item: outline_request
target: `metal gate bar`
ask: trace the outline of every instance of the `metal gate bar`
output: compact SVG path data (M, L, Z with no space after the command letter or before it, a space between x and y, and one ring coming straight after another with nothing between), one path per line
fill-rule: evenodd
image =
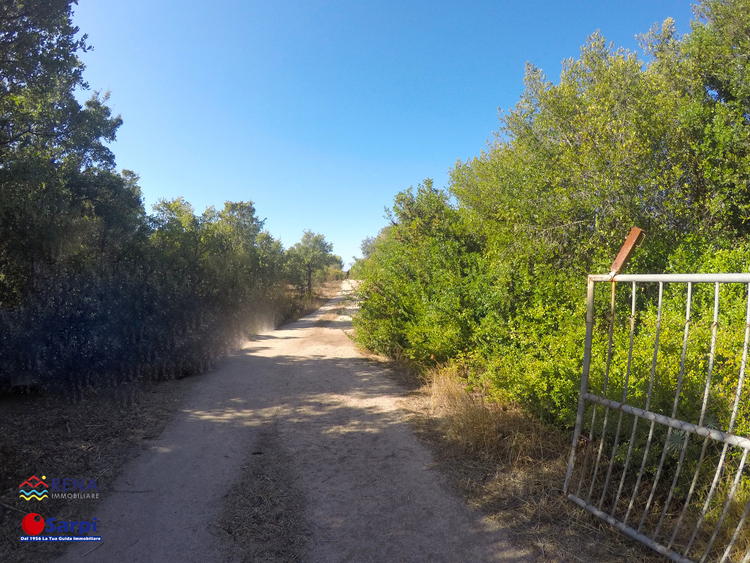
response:
M613 275L593 275L588 277L586 329L581 385L574 433L563 490L570 500L608 522L619 530L675 561L693 563L691 549L699 533L711 536L698 558L701 563L711 554L720 531L728 517L744 473L750 446L750 439L734 434L744 383L750 337L750 274L705 274ZM747 288L744 334L741 363L729 423L725 431L713 428L705 423L715 361L719 320L720 284L745 284ZM682 420L677 416L685 373L687 352L690 344L693 284L714 283L713 314L707 372L702 387L702 403L697 423ZM672 407L670 415L651 411L651 404L659 357L659 341L662 328L664 284L687 284L687 292L681 354ZM653 353L644 408L628 404L636 327L638 284L658 284ZM615 322L616 282L630 282L631 289L627 365L624 371L620 401L608 397L614 352L613 337ZM594 329L595 283L610 282L612 287L606 358L599 395L589 389ZM679 550L675 547L697 486L708 448L713 443L723 444L710 487L689 540ZM650 423L639 471L629 499L627 494L628 472L633 461L638 422L642 417ZM701 451L692 476L686 475L683 481L691 483L687 494L677 492L691 439L702 438ZM647 459L658 428L667 427L656 475L646 472ZM728 561L737 540L750 512L748 501L723 551L721 562ZM620 447L625 416L633 423L624 463L615 467L615 460ZM638 489L649 479L648 500L636 524L627 524L637 504ZM721 500L723 505L720 515L712 530L703 530L702 525L709 511L716 513L715 503ZM681 449L676 467L665 465L670 444ZM675 524L670 512L671 504L683 502ZM659 488L661 480L667 481L667 472L673 472L668 492ZM618 411L614 431L608 430L611 410ZM584 438L584 420L587 407L591 409L589 428ZM579 473L575 495L570 491L574 469ZM618 520L617 513L621 500L628 505L623 517ZM617 481L616 492L610 490L616 470L622 472ZM719 490L723 496L730 477L732 485L725 499L717 497ZM728 460L734 462L741 452L741 459L732 472ZM750 548L742 559L742 563L750 563ZM673 528L661 534L668 519ZM582 463L578 459L582 447L584 451ZM599 475L606 463L606 476ZM665 494L666 500L656 501ZM598 412L604 408L603 418ZM596 491L597 501L592 500ZM611 506L606 502L611 497Z
M719 289L720 285L717 281L714 285L714 303L712 329L709 360L707 375L702 404L699 422L699 426L703 424L707 406L714 363L718 324L719 302ZM705 458L710 435L704 438L701 452L695 473L684 505L673 532L667 545L668 550L672 546L681 527L698 480L699 472ZM740 523L740 528L744 520L744 518Z

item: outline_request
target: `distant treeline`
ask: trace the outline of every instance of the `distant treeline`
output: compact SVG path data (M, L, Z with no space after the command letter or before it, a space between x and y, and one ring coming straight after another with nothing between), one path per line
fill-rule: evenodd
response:
M610 46L600 34L591 35L577 60L566 60L558 83L553 83L531 64L526 68L525 91L517 105L502 116L496 139L477 157L454 165L447 191L435 189L429 180L396 196L388 227L363 243L364 258L352 270L360 279L361 309L355 321L359 342L372 350L428 366L445 362L458 363L472 388L521 404L544 420L571 427L575 416L583 350L586 276L590 273L606 273L632 226L642 227L648 235L628 267L628 272L748 272L750 221L750 0L705 0L696 6L690 34L679 38L670 19L640 38L645 57ZM721 335L709 415L727 417L740 366L742 336L737 346ZM675 287L666 295L665 315L675 319L677 329L664 329L657 382L668 386L678 372L671 359L680 355L685 299ZM636 336L633 393L647 380L653 351L655 290L645 290L638 303L643 311ZM689 349L684 397L688 411L703 393L693 380L705 376L707 349ZM746 288L739 287L722 294L722 307L743 329ZM697 304L713 304L701 291L696 291L693 321L704 336L711 321ZM607 322L597 324L597 339L606 338ZM627 339L628 330L618 325L615 337ZM750 431L746 415L738 434ZM594 357L594 372L604 359ZM664 391L663 402L675 397ZM628 296L620 295L626 311Z
M116 172L114 156L105 143L113 141L122 120L107 108L107 95L94 94L83 106L75 99L75 90L86 87L78 54L89 48L71 22L71 0L11 0L0 7L0 278L0 384L27 383L80 392L90 385L131 383L145 377L170 377L203 370L248 332L275 324L294 313L298 305L289 284L309 293L314 275L327 267L341 268L341 262L322 235L306 232L301 242L287 250L264 229L251 202L227 202L222 210L210 208L198 216L185 200L160 201L149 216L143 206L137 175L128 171Z

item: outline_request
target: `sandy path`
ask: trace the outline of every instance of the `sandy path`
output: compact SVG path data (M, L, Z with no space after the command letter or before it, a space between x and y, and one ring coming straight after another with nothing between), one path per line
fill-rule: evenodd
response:
M352 326L339 296L316 313L249 341L241 351L223 361L216 370L191 382L187 398L162 435L124 470L112 493L103 500L98 515L102 544L92 551L93 544L74 544L60 562L225 562L217 537L208 530L221 511L224 493L243 495L243 490L226 490L238 480L258 448L279 448L291 462L294 485L305 497L305 521L310 534L306 551L295 560L322 563L351 561L426 562L532 561L531 555L511 546L500 528L470 509L448 490L444 477L431 469L431 453L414 437L397 402L404 391L385 374L385 367L360 356L344 333Z

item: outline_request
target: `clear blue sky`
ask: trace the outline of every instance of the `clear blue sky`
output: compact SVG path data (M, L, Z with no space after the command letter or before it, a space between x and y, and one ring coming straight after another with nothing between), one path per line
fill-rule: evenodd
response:
M300 239L305 228L324 234L347 265L365 237L374 235L386 224L383 211L397 193L430 177L439 188L448 184L448 171L457 161L477 156L498 128L498 108L513 108L523 90L524 65L528 60L556 82L564 59L577 56L588 35L597 30L618 46L637 50L636 34L645 32L655 23L673 16L680 33L690 32L691 4L683 0L586 1L566 0L486 1L264 0L79 0L74 19L95 50L82 56L87 68L85 77L93 90L111 90L110 106L125 119L113 147L119 167L140 173L147 210L160 198L185 197L200 214L209 204L220 208L224 201L253 201L268 230L288 247Z

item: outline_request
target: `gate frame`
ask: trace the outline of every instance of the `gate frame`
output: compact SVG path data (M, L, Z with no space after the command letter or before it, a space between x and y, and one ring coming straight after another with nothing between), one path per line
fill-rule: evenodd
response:
M627 259L635 243L628 244L633 236L633 230L609 274L588 276L586 330L582 374L576 421L563 490L568 499L602 519L625 534L679 563L695 563L686 556L699 529L722 472L728 445L738 446L744 450L724 511L713 532L713 536L700 561L705 560L722 525L743 471L750 447L750 439L732 434L744 381L750 337L750 273L698 274L617 274ZM674 429L685 431L685 442L691 433L705 437L704 450L709 438L725 443L708 499L690 541L682 554L672 550L671 546L684 515L684 509L670 542L666 546L655 541L674 490L684 455L685 447L663 513L652 538L640 532L651 502L650 497L638 529L626 525L628 513L622 521L618 520L598 507L590 503L591 492L587 501L569 491L587 400L594 405L594 418L598 405L605 408L604 428L598 456L600 457L606 431L606 418L611 410L619 411L620 421L623 413L651 421L652 427L657 422L669 426L668 434ZM627 398L625 394L622 403L606 398L607 379L612 350L615 286L617 282L630 282L633 286L628 374L632 357L633 329L635 318L635 289L637 283L659 283L659 300L651 384L656 364L664 283L687 283L686 322L674 410L671 416L649 411L650 387L645 410L625 404ZM723 283L741 283L748 287L746 322L742 359L732 415L727 432L702 426L710 383L715 350L719 287ZM698 425L675 419L684 368L690 318L690 306L693 283L715 283L715 299L711 349L701 419ZM603 397L588 392L594 323L594 293L595 283L610 282L612 286L612 316L610 320L607 371L604 382ZM726 560L750 510L749 501L721 560ZM610 463L602 499L607 492L614 457ZM749 549L742 562L750 561ZM619 440L619 421L614 443ZM643 474L642 466L636 488ZM702 458L695 473L700 471ZM659 479L660 465L654 488ZM594 474L598 472L598 458ZM650 433L647 448L651 445Z

